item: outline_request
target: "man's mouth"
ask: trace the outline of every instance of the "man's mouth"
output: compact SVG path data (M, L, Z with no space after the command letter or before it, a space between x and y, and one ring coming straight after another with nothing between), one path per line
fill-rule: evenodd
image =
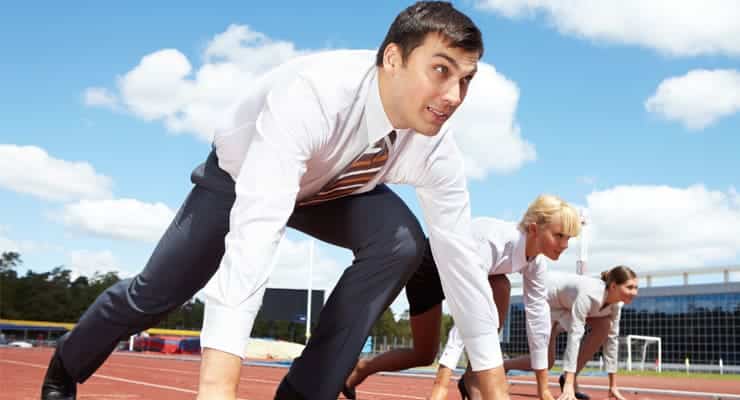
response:
M449 118L450 114L451 113L441 111L431 106L427 106L426 109L434 116L437 121L442 122L443 122Z

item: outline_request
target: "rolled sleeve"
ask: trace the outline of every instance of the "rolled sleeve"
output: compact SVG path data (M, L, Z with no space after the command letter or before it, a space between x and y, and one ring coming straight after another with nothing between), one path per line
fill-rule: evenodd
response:
M455 369L463 352L466 351L469 359L474 356L481 367L479 370L491 369L503 365L503 358L499 343L498 335L493 336L481 337L468 340L468 343L472 343L477 350L479 354L472 354L465 346L456 326L453 326L449 333L449 337L439 361L440 364L451 369Z
M242 307L235 308L223 305L214 301L209 301L206 306L206 310L203 324L204 328L201 334L201 347L215 349L245 358L246 354L252 326L261 302L256 301L243 303ZM222 329L206 329L206 327L227 327ZM237 327L247 327L244 329L234 329Z
M417 190L428 229L431 247L439 272L444 292L456 326L463 341L473 370L478 371L496 367L502 364L497 332L499 323L495 306L487 277L487 269L479 252L479 246L473 235L470 216L469 195L466 184L462 159L456 146L450 135L445 135L427 161L423 182Z
M575 373L577 368L577 362L580 349L580 344L585 332L585 324L591 305L591 298L585 294L579 294L574 301L571 311L571 325L567 335L567 341L565 353L563 359L563 371Z
M532 368L536 370L548 369L548 350L550 337L551 327L550 307L547 301L547 289L545 283L546 265L543 261L539 261L523 270L523 299L526 316L526 328Z
M455 325L449 330L448 339L438 363L450 369L455 369L464 350L464 345L462 339L459 335L459 332Z
M213 348L244 357L246 353L246 346L256 314L261 304L265 286L275 263L277 248L295 204L301 178L306 169L305 164L310 152L310 131L315 130L320 133L325 126L320 119L320 110L309 88L298 81L276 89L268 95L266 104L256 121L257 133L249 145L235 184L236 199L230 215L230 229L225 238L225 252L218 270L206 286L204 292L206 303L202 337L204 347ZM296 101L300 101L302 107L293 107Z
M604 345L603 353L605 361L605 368L608 373L616 373L618 369L618 363L617 359L618 355L618 349L619 327L621 316L622 304L614 306L614 311L613 311L610 329L605 346Z

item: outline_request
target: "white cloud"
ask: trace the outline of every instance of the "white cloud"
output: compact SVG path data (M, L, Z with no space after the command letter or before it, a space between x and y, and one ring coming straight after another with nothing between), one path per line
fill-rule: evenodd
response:
M117 109L118 105L118 101L117 97L105 88L92 87L86 89L84 95L84 103L89 106L97 106L109 108L113 109Z
M497 72L490 64L480 63L478 72L475 77L464 102L449 121L454 129L457 142L464 156L467 175L472 178L482 179L491 171L505 173L517 170L526 162L536 160L536 152L534 146L521 137L519 127L515 120L515 114L520 92L516 84Z
M22 256L31 253L53 252L57 252L61 251L61 246L31 240L17 239L12 238L13 235L10 228L11 227L0 225L0 253L7 252L19 252Z
M693 70L682 76L669 78L660 83L655 93L645 103L645 109L650 112L655 113L667 119L681 122L689 129L702 129L723 117L731 115L740 111L740 72L736 70Z
M0 144L0 187L50 200L98 199L111 197L112 180L108 177L97 173L91 165L85 162L73 162L57 159L50 156L45 150L35 146L20 146L9 144Z
M259 32L253 31L247 26L241 25L230 25L225 32L216 35L206 48L205 55L207 64L232 63L240 67L240 70L245 71L257 76L269 70L276 65L305 52L296 50L293 43L284 41L276 41Z
M690 56L716 54L740 56L740 2L733 0L710 0L706 1L686 0L618 0L604 1L582 0L477 0L478 8L495 12L510 18L519 18L543 15L562 33L598 41L642 46L675 56Z
M13 251L16 252L20 252L21 248L20 244L16 241L9 238L7 236L9 229L7 226L0 225L0 253Z
M269 283L269 287L282 288L307 288L311 240L302 240L296 241L284 238L280 245L279 257ZM352 257L347 251L348 258L346 264L341 264L335 259L325 255L323 249L328 246L317 240L314 248L312 282L313 288L327 290L326 297L338 280L344 270L350 264Z
M66 205L60 218L64 224L92 234L115 238L152 242L158 240L174 217L175 212L162 203L149 204L133 199L115 199L98 201L84 200L71 204Z
M27 241L20 241L12 239L8 237L9 229L6 227L0 225L0 254L7 252L17 252L23 254L33 251L37 246L33 242Z
M28 240L15 240L5 236L4 237L0 231L0 253L7 252L17 252L23 255L35 252L48 250L53 248L52 246Z
M144 56L136 67L118 78L119 97L130 112L142 119L163 121L170 132L191 133L209 142L226 109L230 109L258 76L289 59L310 51L299 50L290 42L276 41L246 26L230 25L226 31L215 36L203 51L204 64L196 70L186 56L176 49L163 49ZM514 116L520 94L516 84L499 74L492 66L482 63L464 104L455 116L456 134L465 157L468 175L474 178L482 178L491 171L506 173L517 169L525 162L534 160L536 156L534 146L522 139ZM97 88L90 88L99 98L110 99L117 97Z
M176 49L163 49L144 56L136 67L118 78L119 96L129 111L138 117L147 120L162 120L172 133L193 133L204 140L210 141L215 127L226 110L243 95L255 78L271 68L302 53L289 42L272 40L263 34L252 30L248 26L230 25L226 31L215 36L203 50L204 64L196 71L186 56ZM116 98L103 91L105 99ZM95 93L100 88L89 88Z
M667 268L699 267L719 263L736 263L740 253L740 204L737 193L732 189L727 192L709 190L701 184L684 188L678 188L666 186L618 186L607 190L593 192L586 197L591 218L590 272L597 272L618 264L633 266L639 271ZM568 269L573 270L578 249L576 241L562 262Z
M103 251L97 251L79 250L77 251L70 251L67 255L68 263L64 266L72 272L71 277L73 280L80 276L85 276L89 278L93 277L96 272L103 274L110 272L115 272L119 274L119 277L123 278L129 275L123 269L119 260L114 256L112 252L107 250Z

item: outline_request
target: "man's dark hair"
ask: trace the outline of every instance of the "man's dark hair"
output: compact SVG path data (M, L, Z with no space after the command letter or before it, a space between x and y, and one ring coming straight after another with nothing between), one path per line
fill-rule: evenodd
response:
M449 2L441 1L420 1L403 10L395 19L391 25L387 34L376 55L376 66L382 66L384 49L391 43L395 43L402 49L402 62L406 62L409 55L415 48L421 45L429 33L438 33L444 36L452 47L461 48L467 51L478 51L482 57L483 51L483 42L481 32L469 17L454 8Z

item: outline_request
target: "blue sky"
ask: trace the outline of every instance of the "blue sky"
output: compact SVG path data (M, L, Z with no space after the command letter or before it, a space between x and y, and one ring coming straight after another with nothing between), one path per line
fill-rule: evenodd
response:
M639 272L740 264L740 36L740 5L734 1L637 1L491 0L455 2L481 27L487 49L482 61L490 67L473 82L474 89L455 118L457 138L468 160L473 213L515 221L538 192L554 193L590 211L592 222L589 267L593 273L617 264L629 264ZM3 57L0 72L0 251L20 251L26 267L40 272L61 264L83 274L116 269L126 276L140 271L160 234L190 188L189 173L208 154L210 128L260 73L298 54L332 48L377 48L394 16L409 3L372 3L322 2L308 6L302 1L251 6L244 2L179 2L108 4L81 3L8 5L0 16ZM290 232L272 286L304 287L308 243L305 236ZM313 285L329 289L351 259L349 252L318 243ZM572 271L579 242L573 240L571 249L553 268ZM396 188L418 214L419 210L412 188ZM404 309L403 298L393 308Z

